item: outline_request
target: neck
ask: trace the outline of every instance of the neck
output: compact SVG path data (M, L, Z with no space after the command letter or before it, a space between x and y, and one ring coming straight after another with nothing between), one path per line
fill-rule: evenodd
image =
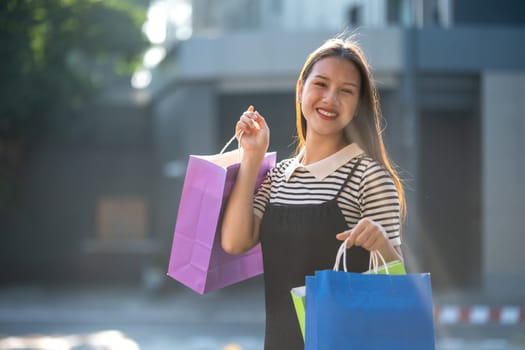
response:
M305 149L302 160L301 161L303 165L311 164L321 160L337 152L348 145L343 139L336 139L334 140L325 140L322 142L306 142Z

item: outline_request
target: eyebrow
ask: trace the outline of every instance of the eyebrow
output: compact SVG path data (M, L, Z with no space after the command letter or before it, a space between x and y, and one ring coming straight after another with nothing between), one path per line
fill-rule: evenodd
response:
M345 82L342 84L347 85L349 85L354 87L359 88L359 84L355 82ZM329 78L319 74L316 74L314 77L326 80L330 80Z

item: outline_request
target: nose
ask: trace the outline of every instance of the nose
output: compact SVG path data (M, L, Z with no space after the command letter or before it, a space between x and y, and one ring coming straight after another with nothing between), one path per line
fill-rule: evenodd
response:
M323 101L328 104L337 104L338 100L338 96L337 92L332 89L327 89L324 94L323 97Z

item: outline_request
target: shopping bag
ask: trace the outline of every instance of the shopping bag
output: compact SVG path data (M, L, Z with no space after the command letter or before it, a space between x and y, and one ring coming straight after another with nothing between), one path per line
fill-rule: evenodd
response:
M374 350L378 349L401 350L435 350L432 305L432 291L429 273L399 275L381 274L361 274L336 270L316 271L315 276L306 277L306 297L305 350L329 349L334 350L361 349Z
M375 250L370 252L369 266L369 270L365 271L364 274L380 274L401 275L406 275L406 270L403 262L399 260L394 260L387 263L379 251ZM335 261L333 270L337 271L339 267L340 263L340 257L343 256L344 258L343 263L345 272L348 271L346 263L346 245L342 244L340 247L336 256L336 261Z
M222 209L231 191L239 169L240 149L233 151L206 156L190 155L185 176L174 232L168 270L168 275L200 294L204 294L233 284L261 274L263 270L260 244L244 254L236 255L227 254L221 247L220 238L220 218ZM275 167L276 157L275 151L266 154L258 175L256 187L263 181L269 169Z
M399 260L392 261L388 263L385 262L378 252L374 251L370 255L369 269L363 274L389 274L394 275L407 274L403 262ZM291 294L295 310L300 327L303 338L304 341L305 337L305 316L306 294L306 286L292 288ZM340 263L338 257L342 256L343 254L340 248L336 256L336 260L334 264L334 270L336 270ZM383 265L378 267L378 257L383 260ZM345 271L347 270L346 263L346 259L345 257L344 267ZM341 245L341 247L347 247L345 246Z
M292 299L297 317L303 339L304 341L305 335L305 306L306 286L296 287L291 289L291 293Z
M376 272L374 269L370 269L367 271L362 273L367 274L380 274L401 275L406 274L406 270L403 262L399 260L395 260L382 265L378 267Z

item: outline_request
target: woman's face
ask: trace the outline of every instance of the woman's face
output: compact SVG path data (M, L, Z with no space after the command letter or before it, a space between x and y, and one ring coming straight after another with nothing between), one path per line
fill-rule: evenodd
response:
M329 56L321 59L315 63L308 77L300 86L298 96L303 114L307 123L307 140L316 137L342 137L344 128L350 123L354 116L358 105L361 80L359 71L355 64L342 58Z

